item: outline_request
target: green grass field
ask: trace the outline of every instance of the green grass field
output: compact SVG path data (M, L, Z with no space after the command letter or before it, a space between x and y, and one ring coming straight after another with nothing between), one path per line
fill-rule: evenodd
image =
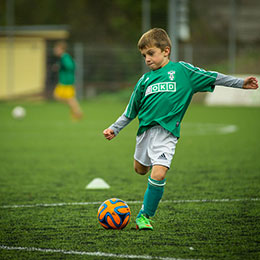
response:
M0 259L125 259L260 259L260 162L259 158L260 144L260 108L232 107L205 107L201 105L191 105L184 119L182 130L183 135L178 144L172 166L167 175L167 183L163 199L154 218L154 232L140 232L135 230L134 219L140 208L147 183L147 176L138 176L133 169L133 157L138 121L134 121L113 140L109 142L104 139L102 131L112 123L122 112L126 104L117 97L108 95L91 100L82 104L86 117L80 122L72 122L69 117L67 108L59 103L21 103L27 109L27 116L22 120L16 120L11 117L11 111L16 103L0 103ZM131 223L123 230L106 230L101 227L96 217L100 202L115 196L128 202L132 213ZM112 187L107 190L85 190L86 185L96 177L102 178ZM78 202L91 202L82 205ZM231 129L230 133L225 132Z

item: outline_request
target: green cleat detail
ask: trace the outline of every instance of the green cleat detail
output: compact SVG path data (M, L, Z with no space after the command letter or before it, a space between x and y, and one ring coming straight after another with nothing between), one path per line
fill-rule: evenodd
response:
M142 213L141 216L137 218L136 219L136 228L140 230L153 230L153 228L150 222L149 218L145 217Z

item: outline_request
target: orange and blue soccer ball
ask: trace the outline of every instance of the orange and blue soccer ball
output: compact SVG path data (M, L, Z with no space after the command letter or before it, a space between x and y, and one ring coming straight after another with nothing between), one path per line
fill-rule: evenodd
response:
M97 216L100 224L106 229L122 229L127 226L128 222L129 224L131 214L129 206L123 200L115 198L112 198L107 200L102 203L98 210L98 214Z

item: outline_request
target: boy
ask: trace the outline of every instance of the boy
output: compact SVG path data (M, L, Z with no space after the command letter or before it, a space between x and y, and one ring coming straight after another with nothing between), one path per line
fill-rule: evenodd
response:
M208 91L213 93L214 85L221 85L231 87L249 89L258 89L258 83L255 77L249 77L244 80L225 75L215 72L206 71L195 67L185 62L179 62L175 63L169 60L171 49L171 42L166 32L162 29L158 28L154 28L143 34L138 43L138 48L145 59L146 65L152 70L142 76L136 85L127 108L121 117L113 124L103 132L106 139L111 140L129 123L138 115L139 121L139 127L136 140L136 147L134 157L134 166L135 170L138 174L145 175L151 169L151 174L148 179L148 186L144 196L143 205L136 219L137 230L147 229L154 230L148 218L154 216L155 212L162 197L166 182L165 178L173 157L178 139L180 136L180 124L194 93Z
M75 95L75 90L74 86L75 76L74 77L75 71L75 64L71 56L67 53L66 54L67 44L63 41L61 41L56 43L54 49L54 54L61 59L59 59L59 65L58 63L57 68L59 71L59 81L57 86L55 87L54 92L54 97L56 100L65 102L70 107L73 120L74 119L81 119L82 117L82 112Z

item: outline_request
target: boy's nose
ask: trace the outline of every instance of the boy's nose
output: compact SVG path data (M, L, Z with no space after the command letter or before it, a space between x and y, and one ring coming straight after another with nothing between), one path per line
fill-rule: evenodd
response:
M149 62L150 61L150 57L148 56L146 56L145 59L146 62Z

